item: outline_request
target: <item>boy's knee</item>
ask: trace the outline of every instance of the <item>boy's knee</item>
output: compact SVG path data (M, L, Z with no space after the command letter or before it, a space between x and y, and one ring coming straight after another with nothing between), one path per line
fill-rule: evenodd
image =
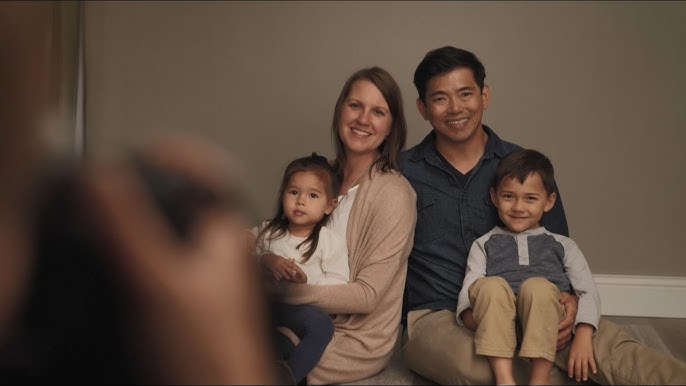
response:
M493 276L489 277L484 277L476 280L469 290L470 295L482 297L504 296L512 292L511 288L507 281L501 277L497 276Z
M521 285L519 291L518 298L522 298L531 299L543 297L555 297L559 298L559 291L556 285L544 278L540 277L533 277L525 280Z

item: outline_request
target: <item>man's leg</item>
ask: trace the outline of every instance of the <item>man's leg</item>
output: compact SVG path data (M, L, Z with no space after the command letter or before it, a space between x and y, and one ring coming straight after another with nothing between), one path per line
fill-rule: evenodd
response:
M442 384L493 384L494 382L490 366L486 357L476 354L475 349L473 332L457 324L454 311L446 310L425 310L410 311L407 318L407 327L402 339L402 352L403 358L408 368L433 381ZM521 358L514 358L514 377L518 384L524 384L528 383L529 363ZM551 383L564 383L565 379L556 371L557 377L551 377Z
M664 384L686 384L686 363L670 355L653 349L636 341L618 325L610 321L601 319L598 330L593 338L593 347L595 359L598 367L598 374L588 374L593 381L602 384L626 385L631 384L651 385ZM556 364L566 374L569 346L567 348L559 352L556 358Z

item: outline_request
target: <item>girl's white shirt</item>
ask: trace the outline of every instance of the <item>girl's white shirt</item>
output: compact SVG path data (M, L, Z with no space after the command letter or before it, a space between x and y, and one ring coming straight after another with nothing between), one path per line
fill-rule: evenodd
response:
M356 196L359 185L355 185L348 190L345 194L339 196L338 199L337 205L332 214L332 216L329 222L329 227L343 240L347 240L347 226L351 209Z
M346 284L349 280L349 274L348 255L346 241L325 225L320 231L317 248L308 260L303 263L302 251L306 250L308 245L303 245L300 250L296 247L307 238L292 235L287 231L284 236L270 241L268 234L257 242L257 256L269 252L287 258L294 259L296 263L307 276L307 284ZM252 228L252 232L256 237L259 232L269 222L265 221L258 227Z

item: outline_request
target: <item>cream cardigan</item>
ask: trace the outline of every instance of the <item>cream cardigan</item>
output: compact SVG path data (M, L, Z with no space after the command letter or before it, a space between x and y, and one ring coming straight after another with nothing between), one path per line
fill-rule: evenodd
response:
M371 173L365 173L352 206L347 226L347 242L349 254L350 280L348 284L322 286L310 286L302 284L285 283L280 286L284 301L290 304L309 304L317 306L334 315L334 335L317 365L307 377L308 384L324 384L348 382L366 378L383 370L389 363L399 331L403 294L406 276L407 260L412 247L416 220L416 195L408 181L397 172L380 172L376 170Z

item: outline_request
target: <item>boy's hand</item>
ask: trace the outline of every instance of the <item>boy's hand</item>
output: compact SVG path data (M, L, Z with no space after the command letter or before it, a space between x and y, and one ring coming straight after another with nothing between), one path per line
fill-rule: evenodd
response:
M569 353L567 365L569 378L574 377L577 382L582 380L587 382L588 378L589 367L594 375L597 371L596 363L594 357L592 343L592 339L594 327L588 324L581 323L577 326L576 331Z
M567 346L572 338L573 325L575 320L578 309L578 296L570 294L566 292L561 292L560 300L565 310L565 315L558 327L559 334L558 332L557 350L559 351Z

